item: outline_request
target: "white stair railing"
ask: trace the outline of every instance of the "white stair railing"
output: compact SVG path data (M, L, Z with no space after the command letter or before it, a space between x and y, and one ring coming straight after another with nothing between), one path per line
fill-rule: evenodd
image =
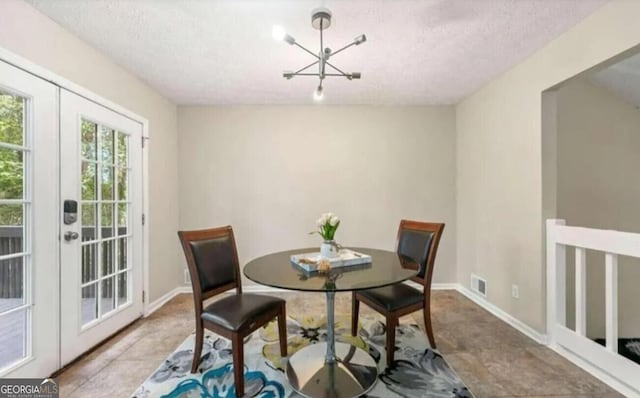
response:
M550 343L555 349L566 350L579 362L587 364L598 376L629 396L640 396L640 366L617 353L618 343L618 255L640 258L640 234L616 231L566 226L564 220L552 219L546 222L547 248L547 331ZM598 344L587 337L586 322L587 307L586 298L586 249L605 253L605 293L606 347ZM568 247L575 247L575 331L566 326L566 252Z

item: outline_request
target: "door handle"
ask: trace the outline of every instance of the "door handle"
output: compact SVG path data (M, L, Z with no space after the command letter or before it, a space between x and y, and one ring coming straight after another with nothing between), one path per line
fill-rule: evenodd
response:
M69 231L67 231L64 235L64 237L65 241L69 242L69 241L78 239L79 235L77 232Z

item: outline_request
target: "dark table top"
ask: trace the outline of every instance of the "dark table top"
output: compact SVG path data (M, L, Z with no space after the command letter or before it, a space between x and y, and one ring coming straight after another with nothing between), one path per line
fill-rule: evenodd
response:
M247 263L243 270L245 276L252 281L264 285L283 289L303 291L347 291L380 287L401 282L416 276L418 272L418 268L416 264L405 257L400 257L396 252L366 248L352 248L353 250L372 256L372 262L368 264L335 268L328 274L323 274L305 271L290 261L290 255L317 252L318 248L303 248L275 253L257 258Z

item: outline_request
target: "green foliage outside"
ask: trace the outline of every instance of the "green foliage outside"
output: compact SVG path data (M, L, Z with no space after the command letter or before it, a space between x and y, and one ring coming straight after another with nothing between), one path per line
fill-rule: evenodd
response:
M81 184L81 200L110 200L127 201L127 151L128 139L126 135L88 121L83 120L81 133L82 149L82 158L90 161L82 161ZM22 98L0 92L0 142L19 146L23 146L24 102ZM0 199L23 199L23 153L18 150L0 147ZM94 226L97 222L97 212L101 212L101 226L112 226L115 213L119 227L126 225L127 208L125 204L102 204L99 209L95 204L83 204L81 209L83 226ZM23 212L21 204L1 204L0 209L0 225L22 225ZM98 177L101 177L100 196L98 190ZM117 177L117 191L113 178ZM98 151L98 142L100 142L100 151ZM101 167L97 161L103 161Z
M123 134L83 119L81 135L82 143L82 158L89 160L82 163L82 200L97 200L99 195L101 200L112 200L123 201L127 200L126 167L127 163L127 136ZM119 227L126 225L127 208L125 204L102 204L98 210L94 204L82 204L82 221L84 226L91 226L96 225L96 211L101 212L101 225L105 227L113 225L113 215L117 211L117 219ZM102 160L101 170L96 170L100 165L89 161ZM100 192L98 192L97 180L98 174L101 178ZM114 185L114 173L118 183ZM100 143L100 149L98 152L98 139ZM116 163L116 168L110 165Z
M0 147L0 199L23 199L23 163L22 152L2 147ZM23 145L23 128L24 104L22 98L11 95L0 93L0 142L21 146ZM0 225L22 225L22 205L6 205L0 205Z

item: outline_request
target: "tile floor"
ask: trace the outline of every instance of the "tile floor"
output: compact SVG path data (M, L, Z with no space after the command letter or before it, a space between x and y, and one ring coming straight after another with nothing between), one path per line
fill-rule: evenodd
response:
M622 396L552 351L534 342L455 291L434 291L432 300L433 324L438 348L477 398L490 397L605 397L620 397ZM87 397L128 397L194 329L192 295L183 294L175 298L149 317L138 321L60 374L61 396L74 398ZM278 295L287 299L288 315L324 312L324 296L316 293L283 293ZM350 294L338 294L336 300L336 312L346 313L350 312ZM418 312L400 321L422 324L422 314ZM363 304L361 312L369 311Z

